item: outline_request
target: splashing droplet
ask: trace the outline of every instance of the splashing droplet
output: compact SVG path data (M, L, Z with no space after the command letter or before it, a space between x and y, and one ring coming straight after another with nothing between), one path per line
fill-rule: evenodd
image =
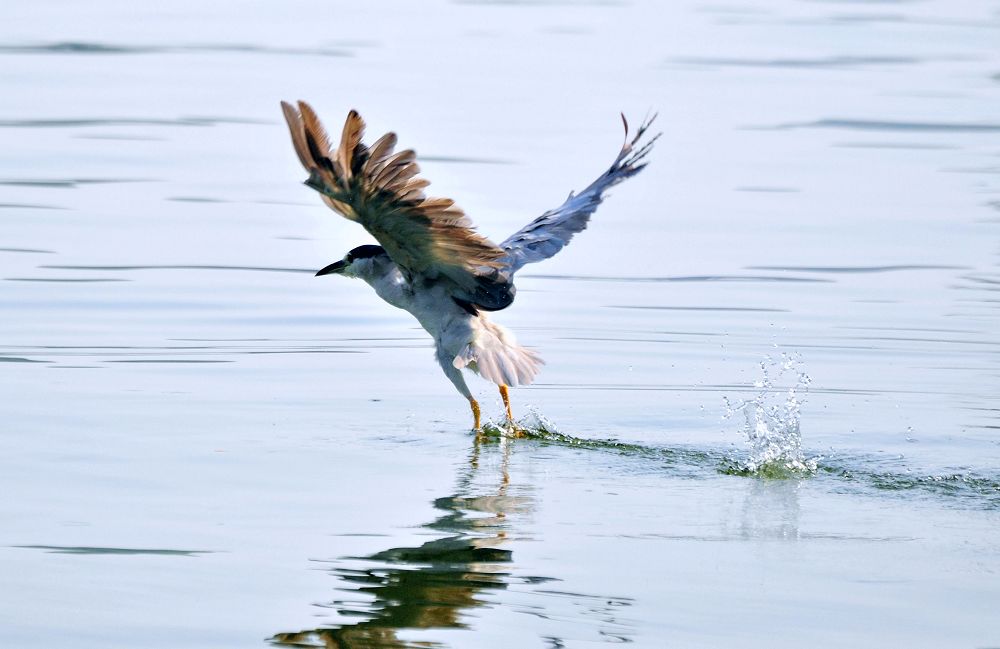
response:
M748 448L746 457L730 457L723 470L727 474L776 478L787 478L816 472L818 459L806 457L801 448L800 413L802 402L798 393L807 392L811 379L801 368L801 362L796 355L782 353L778 360L768 356L759 364L763 376L752 383L758 391L754 398L733 402L724 397L727 409L723 419L729 420L741 414L744 422L742 429ZM796 379L787 389L779 386L790 373Z

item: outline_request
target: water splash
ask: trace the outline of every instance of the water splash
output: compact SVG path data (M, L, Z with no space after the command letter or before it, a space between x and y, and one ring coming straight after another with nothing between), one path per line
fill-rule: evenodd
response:
M569 438L558 430L554 423L534 408L529 407L525 416L514 422L509 422L505 420L487 420L482 427L482 435L488 439L494 439L507 437L539 439L546 440L561 440Z
M771 478L789 478L814 473L817 469L817 460L806 457L801 448L800 411L802 403L799 392L807 392L811 379L801 368L801 361L798 355L783 353L778 359L768 356L759 364L763 376L752 384L758 391L754 398L732 402L725 396L726 410L724 419L730 419L742 414L744 422L742 429L748 446L748 454L744 457L729 456L722 471L727 474ZM794 382L785 388L789 378L794 376Z
M583 438L562 432L552 421L534 409L516 422L516 433L505 420L490 420L484 424L480 439L482 443L503 445L514 440L610 454L647 462L674 477L708 477L718 473L770 479L792 479L810 476L835 480L831 488L839 492L849 489L871 494L873 490L883 494L924 494L951 505L1000 510L1000 474L966 471L943 475L917 474L898 458L832 452L823 456L807 457L801 449L800 409L811 378L802 371L799 357L783 356L780 361L768 358L761 364L762 378L752 385L758 391L754 398L734 403L727 400L727 420L741 413L744 421L742 429L747 441L747 448L738 452L700 447L650 445L607 438Z
M665 447L607 438L577 437L561 431L554 422L533 408L529 408L527 414L512 425L505 421L488 421L483 425L480 440L486 443L505 443L512 439L548 445L555 445L574 449L601 452L650 461L652 465L668 471L675 476L707 476L715 473L720 463L727 459L721 451L694 447L678 446Z

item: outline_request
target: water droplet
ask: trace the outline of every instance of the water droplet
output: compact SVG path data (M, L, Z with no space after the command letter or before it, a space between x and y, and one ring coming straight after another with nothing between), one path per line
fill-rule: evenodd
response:
M778 476L793 473L816 471L817 459L807 459L801 449L800 414L801 401L798 395L799 391L807 392L811 379L800 367L800 361L797 355L782 353L779 362L768 356L760 365L763 377L753 382L753 386L760 391L754 398L734 403L724 397L727 420L739 412L744 416L743 432L749 447L749 457L736 462L738 471L742 473L767 476ZM770 389L788 374L795 376L795 383L783 391Z

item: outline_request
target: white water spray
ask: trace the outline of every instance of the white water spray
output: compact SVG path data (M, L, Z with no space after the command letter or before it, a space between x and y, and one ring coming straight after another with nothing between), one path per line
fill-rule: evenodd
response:
M801 448L800 409L802 402L798 394L807 392L811 379L801 368L801 362L797 356L782 353L779 360L768 356L760 364L762 377L752 384L758 391L755 397L734 403L725 397L727 420L741 413L745 422L742 428L748 447L748 457L732 458L731 473L769 477L786 477L794 474L815 472L817 460L806 458ZM789 383L789 377L794 377L794 382Z

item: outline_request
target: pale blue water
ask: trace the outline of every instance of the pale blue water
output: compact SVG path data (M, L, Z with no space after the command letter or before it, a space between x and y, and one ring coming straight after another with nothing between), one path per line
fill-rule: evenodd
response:
M496 2L325 4L175 2L163 7L105 2L6 3L0 18L0 647L580 647L624 641L640 647L799 646L987 647L1000 645L1000 52L1000 10L992 2ZM556 258L523 271L515 306L495 316L548 361L537 385L514 391L515 413L537 412L557 431L527 439L474 442L466 405L439 371L422 329L357 282L310 275L368 238L305 189L277 101L308 99L334 131L350 107L367 117L370 139L391 128L420 154L434 193L452 197L497 241L600 174L621 145L620 111L635 123L651 109L663 134L647 171L615 189L588 229ZM793 478L769 479L747 470L778 447L806 468ZM491 419L502 411L488 384L475 385Z

